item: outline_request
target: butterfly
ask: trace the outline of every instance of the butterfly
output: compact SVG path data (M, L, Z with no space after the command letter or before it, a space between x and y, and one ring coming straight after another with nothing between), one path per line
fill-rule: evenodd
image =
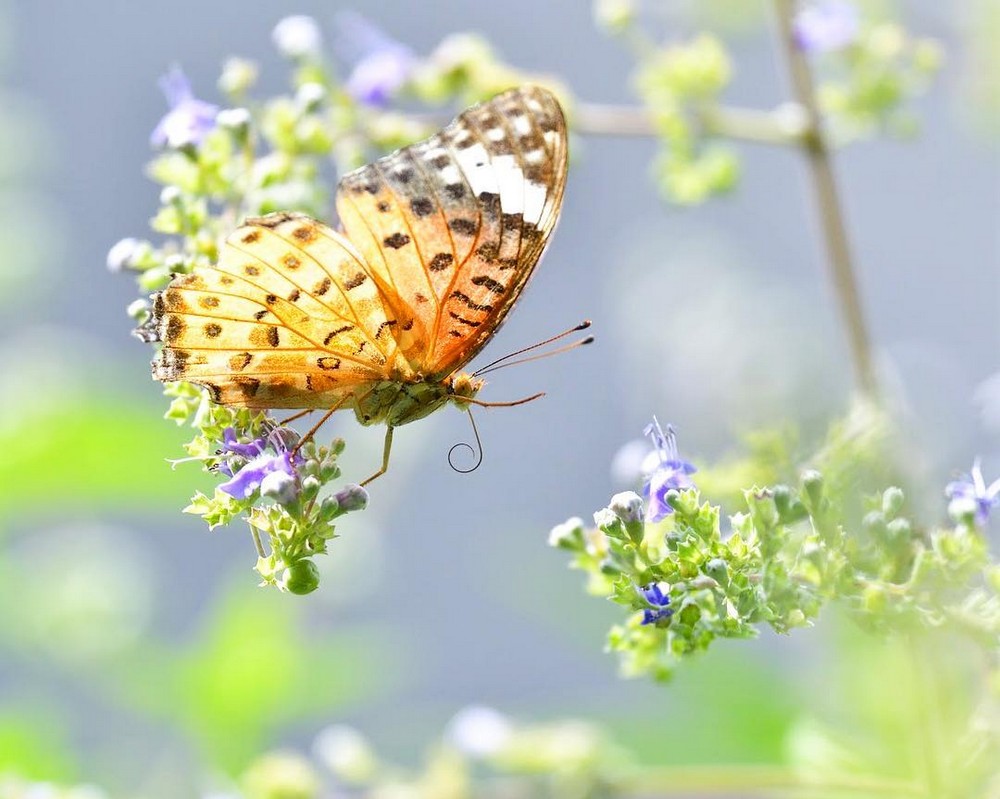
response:
M143 340L163 342L152 364L152 376L159 381L187 381L205 387L215 403L244 408L326 410L352 409L361 425L387 425L382 467L365 483L386 472L394 428L421 419L444 405L495 404L475 400L485 381L460 371L492 338L516 302L543 253L559 215L567 173L567 129L562 109L552 93L539 87L523 85L466 110L437 134L345 175L337 186L336 205L341 231L299 213L281 212L247 220L228 237L214 266L175 277L166 289L153 296L151 316L136 332Z

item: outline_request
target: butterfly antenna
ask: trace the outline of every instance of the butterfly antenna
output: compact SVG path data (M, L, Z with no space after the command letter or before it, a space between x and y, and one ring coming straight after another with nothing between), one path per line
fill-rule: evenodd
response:
M481 441L475 421L470 408L467 411L474 434L476 445L475 449L471 444L464 442L459 442L455 444L449 449L448 458L449 466L455 471L462 474L467 474L472 472L479 468L483 460L483 451ZM475 459L474 464L469 468L463 469L455 465L453 458L455 451L461 448L469 449Z
M506 361L510 359L530 351L547 345L555 342L573 333L589 328L592 324L590 320L586 320L573 327L547 339L537 343L510 353L487 364L474 372L472 376L478 376ZM590 343L594 337L589 337L571 346L577 346L584 343ZM564 350L557 350L558 353Z
M527 363L563 353L584 345L591 344L594 340L594 336L589 336L551 351L520 359L503 363L491 368L482 370L476 373L478 377L503 368Z

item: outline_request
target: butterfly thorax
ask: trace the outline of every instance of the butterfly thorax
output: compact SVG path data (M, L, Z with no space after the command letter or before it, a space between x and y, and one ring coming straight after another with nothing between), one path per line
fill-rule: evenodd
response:
M423 418L449 402L453 402L460 408L466 407L464 400L474 398L485 382L464 373L457 373L440 380L431 380L417 374L407 379L385 380L378 383L356 403L355 410L359 423L367 425L384 423L395 427Z

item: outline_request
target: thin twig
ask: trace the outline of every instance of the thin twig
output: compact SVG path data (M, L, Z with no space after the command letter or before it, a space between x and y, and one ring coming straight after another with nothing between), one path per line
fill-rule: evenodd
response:
M795 0L774 0L780 41L790 75L795 99L805 112L811 134L805 141L804 151L807 157L813 191L824 238L828 264L848 333L853 367L858 385L865 394L875 396L877 389L871 355L871 345L862 307L845 224L832 167L831 150L823 130L813 77L806 54L796 45L792 28L796 5Z
M791 105L770 111L715 105L701 107L697 112L697 121L706 134L760 144L785 146L803 144L810 132L803 111ZM654 119L648 110L637 106L583 103L574 107L573 127L579 133L587 135L637 137L650 137L658 134Z

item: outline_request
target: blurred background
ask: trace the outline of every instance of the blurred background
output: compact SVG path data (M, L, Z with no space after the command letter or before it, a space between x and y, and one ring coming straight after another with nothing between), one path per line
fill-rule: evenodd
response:
M414 762L458 709L485 703L523 720L584 717L607 727L620 745L654 762L769 762L780 757L801 717L792 706L828 681L819 631L719 648L667 687L617 679L615 661L600 652L614 609L584 595L562 556L545 545L548 529L573 514L587 518L618 489L609 464L654 414L677 425L682 451L695 462L721 457L749 428L788 419L816 430L845 408L851 388L845 341L825 276L801 160L794 151L744 145L744 180L732 196L692 210L666 206L650 178L651 140L579 138L560 225L537 277L486 355L494 358L590 317L598 343L582 351L495 375L483 397L502 401L545 390L543 402L479 414L485 462L468 476L447 467L447 450L470 435L465 417L449 411L398 431L390 473L373 486L371 507L342 521L317 593L305 598L256 589L252 544L242 528L206 532L201 520L179 514L204 477L193 464L169 468L186 435L164 420L161 387L149 378L150 351L129 335L133 281L105 270L107 249L122 236L146 236L159 191L143 174L151 131L167 108L155 82L174 63L182 65L200 98L218 102L215 81L226 56L245 55L261 64L261 94L285 89L288 68L270 44L273 25L288 13L312 14L323 27L350 3L331 0L249 6L243 2L100 3L0 0L0 596L0 767L41 779L86 780L125 796L197 796L271 746L308 744L329 723L354 724L401 762ZM923 454L929 484L938 486L981 454L987 476L1000 471L1000 164L995 134L997 62L989 60L988 0L911 0L899 8L909 29L940 40L948 57L942 74L917 107L923 130L913 141L875 140L838 153L837 165L879 368ZM481 2L382 0L352 5L420 54L454 31L480 31L516 67L560 76L582 101L629 102L630 56L595 28L588 3ZM730 44L737 71L727 101L768 109L789 96L762 2L737 19L709 4L662 0L662 14L679 37L709 24ZM346 413L327 428L350 442L342 461L347 478L368 474L380 455L382 430L361 430Z

